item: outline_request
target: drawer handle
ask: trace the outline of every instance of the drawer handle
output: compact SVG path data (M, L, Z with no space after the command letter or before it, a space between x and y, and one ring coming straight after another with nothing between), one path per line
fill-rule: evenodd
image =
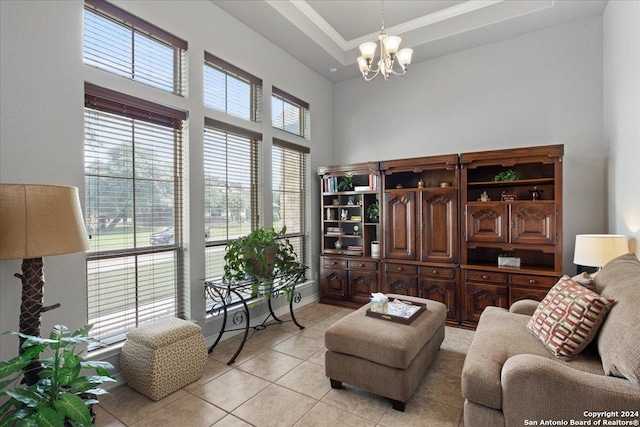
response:
M484 280L488 279L488 276L487 275L483 275L482 278L482 279L486 279Z
M338 263L334 261L333 263L332 261L332 265L337 265Z
M397 270L398 271L402 271L402 267L398 267Z
M364 267L365 265L361 263L360 262L359 267Z
M432 273L432 274L436 275L439 274L437 270L433 270Z
M536 282L536 280L532 279L530 279L529 282L531 284L535 284Z

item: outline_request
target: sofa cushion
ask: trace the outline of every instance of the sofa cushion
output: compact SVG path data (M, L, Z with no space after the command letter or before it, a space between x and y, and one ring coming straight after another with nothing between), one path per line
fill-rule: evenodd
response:
M572 281L573 280L583 286L593 291L597 292L595 285L593 282L593 279L591 275L585 272L584 272L572 277Z
M610 261L594 278L597 290L605 297L612 298L617 301L602 326L597 340L598 350L601 356L604 370L607 374L625 378L640 388L640 261L632 254L627 254Z
M574 357L578 354L592 341L610 308L614 301L603 297L572 280L569 276L565 275L551 288L534 313L527 325L527 329L543 343L556 357Z
M526 325L531 316L509 313L506 309L490 306L485 308L481 316L471 345L465 359L462 375L462 392L464 397L474 403L496 409L502 409L502 391L501 378L502 368L506 361L513 356L521 354L528 354L537 355L572 368L595 374L604 375L598 354L589 348L568 363L554 357L539 340L526 330Z

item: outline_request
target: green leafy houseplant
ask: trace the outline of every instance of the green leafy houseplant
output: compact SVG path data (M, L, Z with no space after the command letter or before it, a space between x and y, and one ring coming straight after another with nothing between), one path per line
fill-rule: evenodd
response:
M341 180L338 185L338 190L341 191L349 191L354 189L355 181L354 177L352 176L346 176L341 178Z
M299 273L304 266L297 261L297 256L291 243L284 236L286 232L286 226L278 232L272 227L261 227L248 234L228 243L226 247L224 272L223 279L227 281L240 281L254 278L258 284L254 284L253 294L257 295L259 291L258 286L262 283L262 289L268 289L274 281L274 272L281 277L290 277Z
M374 221L378 221L379 215L379 206L378 201L376 201L368 206L367 211L367 216L370 220Z
M25 350L22 354L6 362L0 362L0 398L9 397L0 407L0 426L93 426L91 406L97 402L96 396L108 393L100 385L107 381L115 381L105 370L114 368L109 362L81 360L81 352L77 347L81 344L94 341L86 335L93 325L88 325L72 333L65 326L55 325L48 339L10 332L25 339L22 346ZM27 369L38 369L38 381L34 384L23 388L19 387L10 388L11 385L16 385ZM80 376L82 369L91 369L95 371L95 375ZM50 353L50 358L38 359L42 353Z
M509 169L510 170L504 171L496 175L493 179L494 182L513 181L519 180L520 178L513 170Z

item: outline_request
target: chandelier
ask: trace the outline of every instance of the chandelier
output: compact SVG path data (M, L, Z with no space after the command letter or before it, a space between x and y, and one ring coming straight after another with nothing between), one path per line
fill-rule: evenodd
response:
M378 74L382 74L386 83L391 74L400 75L406 74L407 67L411 61L413 49L407 48L398 51L401 40L401 38L396 36L388 36L385 31L384 22L384 1L382 1L382 25L380 33L378 37L380 45L380 58L377 62L377 68L372 67L377 46L376 42L367 42L360 45L359 49L362 55L356 59L365 81L372 81ZM396 62L399 66L394 69ZM369 76L370 72L374 74Z

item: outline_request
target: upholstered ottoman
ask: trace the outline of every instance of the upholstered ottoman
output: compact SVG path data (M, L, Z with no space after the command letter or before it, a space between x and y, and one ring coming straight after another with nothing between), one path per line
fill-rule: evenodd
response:
M202 335L200 326L178 318L171 318L158 321L151 324L142 326L128 333L127 338L121 352L120 364L122 373L128 385L132 388L156 401L199 379L203 373L207 357L206 343Z
M370 303L343 318L328 328L325 334L325 345L328 350L325 355L325 371L331 382L332 388L342 388L342 382L350 384L390 399L394 409L404 411L405 403L412 395L437 353L444 338L444 323L446 315L446 307L441 303L434 301L400 295L388 294L389 299L399 298L427 304L427 309L408 325L365 316Z

